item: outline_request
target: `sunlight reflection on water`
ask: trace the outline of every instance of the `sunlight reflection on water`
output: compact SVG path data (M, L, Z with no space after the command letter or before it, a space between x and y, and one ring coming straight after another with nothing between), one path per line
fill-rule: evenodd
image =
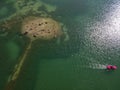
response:
M120 48L120 2L118 2L114 4L108 9L110 9L109 11L111 12L106 13L104 18L105 18L104 20L95 22L93 25L89 25L92 26L88 28L90 32L89 31L90 35L89 35L91 42L92 40L92 43L97 45L99 47L103 47L110 48L115 47L119 48L118 47Z

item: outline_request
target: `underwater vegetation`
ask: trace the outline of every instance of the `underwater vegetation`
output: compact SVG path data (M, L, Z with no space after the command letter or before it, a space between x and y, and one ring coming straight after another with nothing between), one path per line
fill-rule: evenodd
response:
M21 52L19 45L18 45L13 42L15 41L6 43L6 47L7 47L10 54L11 59L18 59L16 64L15 64L14 68L9 76L7 84L5 87L6 90L13 90L13 89L21 71L22 66L23 66L28 54L33 50L34 51L32 48L38 48L40 44L41 45L44 45L44 48L39 51L41 53L41 57L47 58L56 58L61 57L60 54L64 57L71 55L71 53L78 51L80 49L77 47L73 49L75 50L70 51L73 46L71 45L74 45L76 41L74 41L74 35L71 39L71 42L69 39L72 34L71 35L69 34L70 30L74 30L72 29L77 27L75 26L71 26L73 23L72 24L68 23L68 25L66 24L60 20L63 17L59 16L55 16L54 13L57 12L57 6L48 4L42 1L38 0L28 0L30 1L23 0L14 1L16 0L10 0L8 1L4 1L4 5L8 5L7 7L1 6L2 7L0 10L0 16L2 16L0 22L0 36L1 38L8 37L8 36L12 37L12 32L14 36L18 38L19 37L21 41L22 39L25 41L26 41L25 47L22 51L22 53L20 57L19 55ZM46 51L47 47L49 50L49 51L45 52L50 54L46 57L44 51ZM66 54L62 54L62 53L65 48L66 50ZM8 7L12 7L10 8L14 11L8 12L10 11ZM69 24L71 27L68 32L68 26ZM53 47L48 47L49 46L49 44L55 46ZM73 34L77 34L75 30ZM12 51L14 48L14 54ZM9 13L9 17L8 15Z

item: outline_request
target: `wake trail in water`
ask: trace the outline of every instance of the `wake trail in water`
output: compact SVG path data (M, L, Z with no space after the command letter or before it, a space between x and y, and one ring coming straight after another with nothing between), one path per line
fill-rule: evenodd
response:
M87 68L96 69L106 69L106 66L109 64L101 64L99 61L91 59L88 64Z
M94 69L106 69L106 65L93 63L90 63L88 67Z

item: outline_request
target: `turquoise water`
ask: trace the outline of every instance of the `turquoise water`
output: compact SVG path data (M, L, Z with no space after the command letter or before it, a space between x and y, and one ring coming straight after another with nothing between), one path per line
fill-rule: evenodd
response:
M120 57L120 19L120 0L63 0L41 0L46 3L57 6L56 12L50 13L56 20L64 23L68 29L69 41L65 42L61 40L59 45L55 41L47 42L41 41L37 41L33 43L32 48L25 62L21 72L15 86L14 90L120 90L119 83L120 83L119 79L120 73L119 69ZM0 77L0 88L1 90L5 87L8 77L12 71L19 57L22 53L27 43L26 39L20 37L16 30L10 31L5 37L3 32L0 32L0 42L1 40L0 49L1 47L0 54L0 72L1 70ZM106 71L104 67L108 64L118 65L118 69L114 71ZM13 11L7 13L11 14L14 10L12 7L12 2L9 3L9 5L4 2L1 3L1 9L6 5L10 6ZM4 18L8 16L8 14L5 17L5 13L2 13L0 18Z

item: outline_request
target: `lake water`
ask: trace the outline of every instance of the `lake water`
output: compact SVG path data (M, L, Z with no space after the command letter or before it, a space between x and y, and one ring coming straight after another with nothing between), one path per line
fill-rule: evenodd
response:
M41 0L44 2L51 5L55 5L57 8L55 12L50 14L59 21L64 23L68 30L67 32L69 36L69 40L65 42L62 39L57 45L56 41L47 42L41 41L37 41L33 43L31 50L28 55L25 61L21 71L18 79L16 82L14 90L119 90L120 88L119 83L120 83L119 79L120 75L119 65L120 61L120 0ZM8 32L2 33L4 32L0 31L0 90L4 90L3 88L5 87L9 76L13 70L16 63L19 57L21 56L25 49L27 44L27 39L21 38L17 33L16 29ZM12 4L15 0L11 0L6 1L2 0L0 3L0 19L6 18L14 12L14 7L13 9ZM117 65L118 69L114 71L109 71L105 70L107 64ZM8 35L3 35L6 33ZM35 0L36 2L39 0ZM6 11L3 13L1 12Z

